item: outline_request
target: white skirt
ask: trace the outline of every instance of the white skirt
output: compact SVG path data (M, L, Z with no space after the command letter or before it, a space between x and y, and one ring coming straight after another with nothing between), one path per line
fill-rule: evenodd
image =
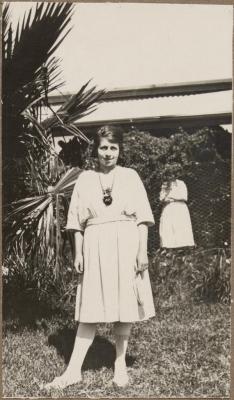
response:
M144 271L142 279L137 281L135 272L136 258L139 242L139 235L136 223L132 221L117 221L88 226L85 230L84 237L84 273L82 279L77 288L75 319L81 322L93 323L104 322L113 322L117 321L126 322L133 322L147 319L155 315L154 304L148 271ZM139 302L139 294L141 298Z
M172 248L191 246L195 246L194 240L191 221L190 214L186 202L173 201L173 202L166 204L162 211L160 219L159 234L160 232L160 241L161 247Z

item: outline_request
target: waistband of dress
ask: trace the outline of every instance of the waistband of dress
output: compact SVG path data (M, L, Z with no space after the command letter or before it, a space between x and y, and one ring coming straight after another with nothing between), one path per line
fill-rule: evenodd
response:
M86 222L86 227L93 225L103 224L108 223L122 221L130 221L134 222L135 220L135 218L126 216L124 215L115 215L117 216L96 217L88 219L87 224Z
M173 203L186 203L186 201L184 200L170 199L171 200L166 200L165 203L167 205Z
M176 204L186 204L186 201L182 200L178 200L170 199L172 200L165 201L163 202L162 209L164 209L168 207L169 205Z

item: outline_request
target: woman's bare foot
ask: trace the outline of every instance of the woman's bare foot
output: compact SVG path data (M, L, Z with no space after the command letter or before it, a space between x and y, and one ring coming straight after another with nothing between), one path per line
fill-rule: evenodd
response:
M82 377L81 374L72 375L66 372L63 372L65 373L58 377L55 377L53 381L49 383L44 386L45 389L63 389L71 385L77 384L78 383L82 381Z
M129 376L128 378L127 370L125 362L121 362L115 362L115 365L113 383L115 384L119 387L123 387L127 385L129 381Z

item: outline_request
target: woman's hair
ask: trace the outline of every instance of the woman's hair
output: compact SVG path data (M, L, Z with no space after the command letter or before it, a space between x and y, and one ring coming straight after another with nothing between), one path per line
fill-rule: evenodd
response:
M165 166L164 170L161 177L162 182L168 182L168 184L176 179L180 179L183 174L183 169L181 164L177 162L173 162Z
M94 136L93 156L97 156L97 150L99 145L102 138L106 138L107 139L111 142L119 145L120 154L122 153L123 147L123 132L121 128L114 126L108 125L104 125L106 126L101 127Z

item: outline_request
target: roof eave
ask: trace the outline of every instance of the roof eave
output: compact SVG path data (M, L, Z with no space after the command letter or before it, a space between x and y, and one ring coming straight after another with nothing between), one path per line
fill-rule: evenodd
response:
M115 89L107 91L102 97L102 101L106 102L113 101L133 100L142 99L162 97L180 96L200 94L232 90L232 79L220 79L218 80L211 80L195 82L185 82L172 84L154 85L143 87L137 87L119 89ZM63 104L73 94L67 94L62 96L50 96L49 99L50 104L55 105Z

